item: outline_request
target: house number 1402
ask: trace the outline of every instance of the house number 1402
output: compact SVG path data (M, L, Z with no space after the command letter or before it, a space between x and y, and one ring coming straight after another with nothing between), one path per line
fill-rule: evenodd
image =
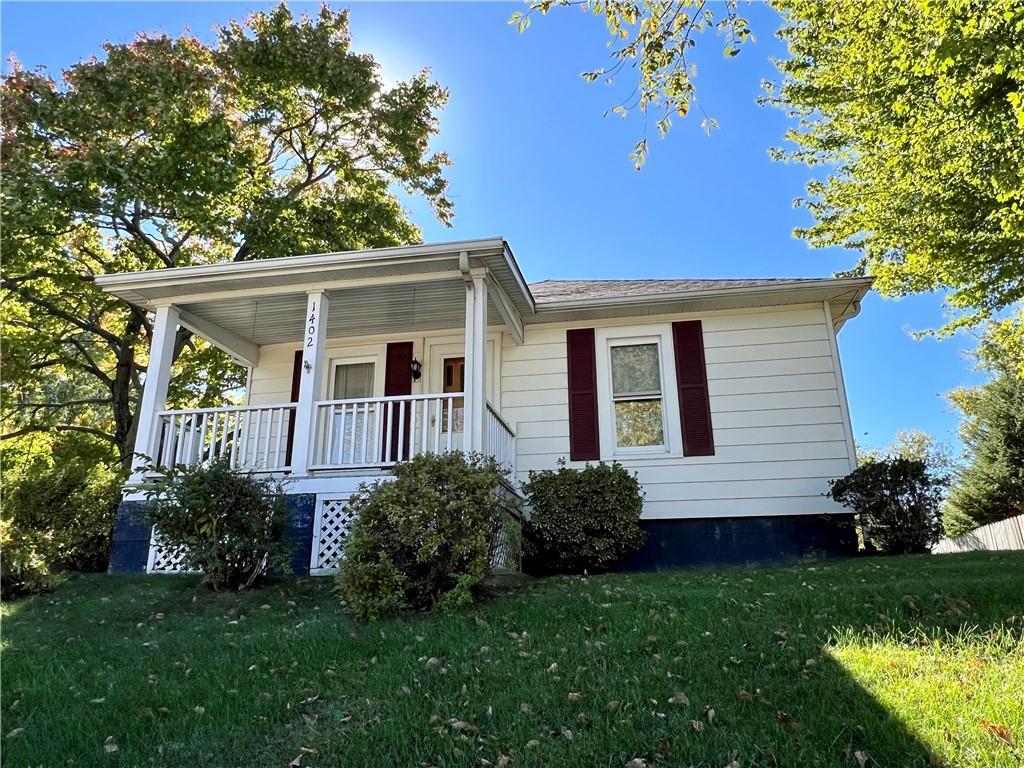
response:
M311 313L308 319L308 325L305 347L312 347L314 343L314 338L316 333L317 313L317 306L315 303L312 308Z

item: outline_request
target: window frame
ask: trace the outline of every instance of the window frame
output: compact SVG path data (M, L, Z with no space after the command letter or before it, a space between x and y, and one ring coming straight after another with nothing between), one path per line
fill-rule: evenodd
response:
M342 365L373 364L373 373L372 392L369 398L378 398L383 396L383 376L379 374L383 369L383 354L366 354L364 355L340 356L331 357L329 361L329 370L323 400L328 401L334 400L333 396L337 372L337 368Z
M602 459L633 458L681 455L682 439L680 425L671 326L654 325L595 328L595 343L597 347L597 380L600 442ZM615 405L616 401L612 387L611 356L613 347L641 345L655 344L658 356L663 444L651 446L618 446L617 439ZM627 398L633 401L646 398Z

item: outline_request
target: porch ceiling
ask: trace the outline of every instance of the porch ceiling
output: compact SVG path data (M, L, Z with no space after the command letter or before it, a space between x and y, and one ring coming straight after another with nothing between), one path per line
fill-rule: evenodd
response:
M328 338L460 328L465 326L465 286L460 277L421 283L376 285L326 291L330 300L327 324ZM179 304L181 308L191 314L258 345L302 341L307 295L302 292ZM488 325L501 325L502 319L491 300L488 309Z

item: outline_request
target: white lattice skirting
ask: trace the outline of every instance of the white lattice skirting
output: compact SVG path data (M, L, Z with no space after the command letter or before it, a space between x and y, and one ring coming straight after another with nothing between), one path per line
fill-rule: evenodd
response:
M154 528L151 533L149 553L147 568L147 573L187 573L192 571L183 564L184 548L180 547L176 548L164 545L160 541L158 531Z
M320 494L316 500L310 568L310 575L326 575L334 573L338 568L343 555L343 548L355 516L347 508L349 494Z

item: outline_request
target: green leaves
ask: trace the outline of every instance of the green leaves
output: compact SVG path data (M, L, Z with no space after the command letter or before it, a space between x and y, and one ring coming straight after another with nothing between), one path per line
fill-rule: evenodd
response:
M453 611L472 603L490 569L493 554L502 537L501 526L507 524L495 498L502 484L502 471L491 457L451 452L443 454L420 454L395 466L393 480L361 485L347 503L355 522L345 542L345 555L336 581L347 611L361 619L377 619L407 609ZM437 658L426 659L427 668L441 666Z
M283 4L224 26L210 46L190 36L140 35L129 44L105 44L102 55L69 67L59 81L15 65L0 87L6 131L0 144L4 168L2 249L5 263L2 310L10 357L2 390L4 431L7 436L35 430L91 430L105 437L119 458L128 459L134 439L135 412L145 370L149 317L94 289L93 277L99 274L411 243L421 238L392 191L396 186L427 199L440 220L449 225L453 212L444 175L450 159L428 149L448 93L424 73L387 88L372 57L352 51L347 12L323 7L315 15L296 17ZM182 334L172 399L176 405L211 404L240 384L240 369L220 353ZM27 410L19 403L46 401L50 407Z
M618 75L628 68L636 73L636 82L627 98L607 111L625 118L630 110L636 108L643 116L644 131L628 157L639 170L648 157L647 128L648 113L653 111L660 138L665 138L671 127L671 115L685 117L694 105L698 106L693 79L695 68L687 59L687 52L696 44L696 36L711 28L724 39L723 53L728 59L738 55L744 44L753 40L747 21L737 14L737 1L729 0L712 5L701 0L678 0L669 4L658 0L641 0L627 3L599 0L580 5L569 0L527 0L527 12L514 12L508 22L522 32L529 27L531 15L537 13L545 15L554 7L579 6L595 15L604 17L609 38L610 56L614 63L610 67L584 72L580 75L588 84L602 78L611 86ZM718 124L706 114L701 125L708 132Z
M645 533L639 522L643 504L643 493L635 476L617 463L602 463L572 470L562 465L555 471L531 472L523 490L532 514L523 526L525 565L528 571L541 574L609 571L644 543Z
M789 46L790 58L778 64L783 79L762 100L777 105L800 121L785 137L792 143L782 158L830 167L824 180L808 185L808 198L800 203L814 216L815 224L796 233L818 248L839 245L861 252L861 268L876 277L876 288L890 297L928 291L948 291L947 305L957 315L940 332L978 323L1024 299L1024 130L1019 96L1024 80L1024 15L1014 0L956 3L884 1L866 4L826 4L779 0L774 4L786 22L778 34Z

